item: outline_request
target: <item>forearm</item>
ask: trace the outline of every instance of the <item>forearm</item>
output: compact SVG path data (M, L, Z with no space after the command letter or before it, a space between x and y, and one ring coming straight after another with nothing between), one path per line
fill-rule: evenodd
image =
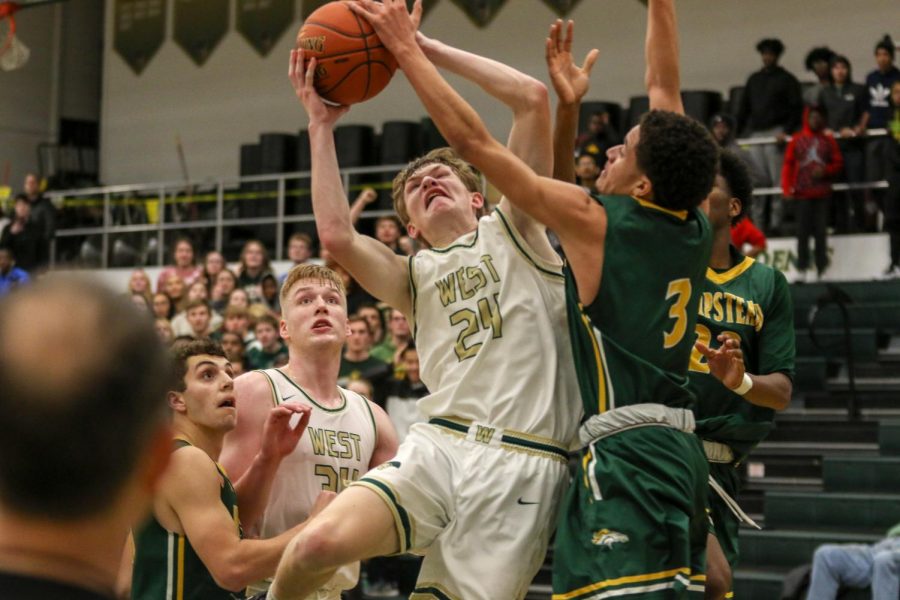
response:
M319 237L323 245L332 252L337 248L350 244L355 233L339 170L332 126L310 122L309 132L312 155L314 156L312 172L312 205Z
M238 591L253 583L274 575L284 550L290 541L304 526L305 522L273 538L262 540L238 540L233 547L224 552L216 567L209 569L219 586L232 591Z
M553 178L564 182L576 183L575 164L573 153L573 148L577 131L580 103L566 104L560 101L557 106L555 123L553 133L553 153L554 157Z
M772 374L760 375L748 374L753 383L752 388L742 397L753 405L769 408L778 411L784 410L790 403L792 391L791 379L782 373L770 373Z
M660 109L683 113L683 108L680 96L679 47L674 0L648 0L648 21L645 44L645 58L646 62L645 83L650 99L650 109Z
M280 464L279 460L263 457L262 453L257 453L251 465L239 480L234 485L238 500L239 512L242 522L247 527L252 527L261 517L267 504L270 490L276 473Z

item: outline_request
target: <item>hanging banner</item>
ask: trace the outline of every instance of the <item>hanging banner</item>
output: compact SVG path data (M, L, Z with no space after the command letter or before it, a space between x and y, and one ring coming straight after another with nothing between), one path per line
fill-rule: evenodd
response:
M567 16L580 1L581 0L543 0L558 16L563 17Z
M202 66L225 35L229 26L229 0L174 0L174 40L191 58L198 66Z
M303 0L302 15L303 20L306 20L311 13L321 6L328 3L333 0ZM435 4L437 4L438 0L423 0L423 19ZM407 5L410 10L412 9L413 1L411 0L407 0Z
M292 23L294 19L294 0L237 0L237 30L261 56L265 57Z
M114 49L136 74L140 74L164 42L166 18L166 0L115 0L114 9L114 18L113 45Z
M480 27L486 27L493 19L507 0L453 0L469 17L474 23Z

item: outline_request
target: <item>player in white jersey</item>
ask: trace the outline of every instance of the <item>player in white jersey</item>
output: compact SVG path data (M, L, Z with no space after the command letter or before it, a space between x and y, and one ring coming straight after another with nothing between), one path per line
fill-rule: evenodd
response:
M280 600L301 598L346 561L407 551L426 554L413 598L522 599L543 559L561 493L567 481L567 446L577 427L580 411L566 324L562 263L550 246L544 228L513 208L505 198L491 215L478 218L484 205L479 178L449 150L436 151L410 164L394 181L394 204L409 233L431 247L410 259L397 257L383 245L353 231L332 138L334 124L345 109L325 106L313 88L314 59L304 67L302 51L293 51L290 69L291 80L310 117L309 129L313 159L313 205L320 239L327 249L369 292L405 314L414 328L422 379L432 393L418 402L429 423L413 425L396 458L361 478L314 521L309 536L298 536L286 550L270 593ZM419 42L434 63L471 80L513 109L514 120L509 147L539 172L549 174L552 167L549 103L546 86L508 66L443 45L420 35Z
M260 523L246 524L265 538L276 536L308 518L320 490L339 492L370 469L393 457L397 448L397 437L393 426L383 410L360 395L337 386L341 353L348 331L345 293L340 277L329 269L315 265L301 265L292 269L285 280L281 294L282 317L281 334L289 348L289 363L285 367L248 373L235 380L235 394L240 413L236 428L227 436L220 461L235 480L247 470L260 445L265 415L275 406L285 403L301 403L312 407L306 434L293 452L284 458L272 484L269 500ZM304 596L318 600L338 600L341 590L353 588L358 578L358 564L348 560L334 575ZM265 590L270 582L260 582L249 587L251 594Z

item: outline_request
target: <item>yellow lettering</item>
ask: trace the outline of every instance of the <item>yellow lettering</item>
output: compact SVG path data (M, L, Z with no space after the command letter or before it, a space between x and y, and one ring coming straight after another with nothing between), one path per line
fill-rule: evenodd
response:
M459 288L460 294L461 299L470 299L475 295L475 291L467 288L466 283L466 278L465 274L466 268L460 267L456 272L456 280Z
M314 454L319 455L325 455L325 441L322 429L312 428L308 428L313 449Z
M727 322L732 323L733 321L733 303L735 297L731 294L727 293L725 294L726 304L726 318Z
M712 307L712 301L713 295L709 292L705 292L702 294L700 306L701 304L700 314L706 318L710 320L710 311Z
M299 38L298 45L300 49L309 50L320 53L325 51L325 36L317 36L315 37L309 37Z
M475 282L472 288L473 293L486 286L487 281L484 274L480 268L476 267L470 267L466 269L466 278Z
M492 263L492 257L489 255L483 255L480 259L487 269L492 279L496 283L500 283L500 278Z
M438 289L441 303L445 307L452 303L456 302L456 273L452 273L444 279L440 279L435 282Z
M735 305L735 322L740 324L744 324L746 319L744 309L745 311L745 303L744 299L740 298L736 298Z
M718 321L723 321L724 313L722 305L722 292L716 292L713 296L713 309L715 312L715 316L712 317L713 320Z
M489 444L495 431L494 428L485 427L478 425L476 431L476 441L485 444Z
M358 434L351 433L349 435L350 439L353 443L355 451L355 457L357 460L361 460L360 444L361 438Z
M327 443L327 451L329 456L335 457L339 457L338 453L334 449L336 441L336 432L332 430L325 430L325 436Z
M349 440L349 433L342 431L337 433L337 437L338 443L345 449L341 452L339 457L343 459L352 458L352 453L351 446Z

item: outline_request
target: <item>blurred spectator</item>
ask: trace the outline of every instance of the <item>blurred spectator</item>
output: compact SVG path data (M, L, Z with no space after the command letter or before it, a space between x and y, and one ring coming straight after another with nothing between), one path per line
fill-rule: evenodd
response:
M411 334L408 322L404 314L400 311L396 309L390 309L388 324L388 333L383 341L372 349L371 355L380 360L393 364L397 363L396 356L397 352L408 344L411 339Z
M149 316L153 316L151 302L142 294L133 293L129 295L131 301L140 312L145 313Z
M833 132L839 133L838 145L843 156L845 179L849 184L858 184L864 182L864 159L863 140L857 137L865 133L868 118L867 103L867 91L865 87L852 81L852 71L848 58L836 54L831 61L832 82L822 87L817 103L823 106L827 114L827 127ZM852 190L846 193L847 201L840 203L835 221L838 232L864 231L865 227L864 193L860 190Z
M723 149L728 150L740 157L748 167L754 188L769 186L767 177L758 164L752 154L737 144L735 137L735 120L730 114L720 113L712 117L710 124L710 129L718 145Z
M371 333L373 346L382 342L384 337L384 317L381 310L371 303L364 303L359 305L356 314L366 319L369 324Z
M217 274L211 286L210 293L210 299L212 307L216 310L220 312L224 310L228 303L229 295L236 289L238 280L236 275L229 269L225 268Z
M900 595L900 522L888 531L886 538L874 544L828 544L820 546L815 551L807 598L811 600L836 600L841 587L860 588L871 587L872 600L896 600Z
M175 314L174 304L167 294L158 291L152 298L152 306L153 312L156 318L170 320Z
M427 420L417 407L417 401L429 393L419 376L419 360L417 350L413 342L410 342L400 354L400 360L404 374L403 378L392 382L387 395L386 410L392 421L397 431L399 440L402 444L412 424L424 422Z
M204 302L209 310L210 314L210 321L207 328L211 331L217 330L221 325L223 321L222 316L213 310L208 302L208 293L206 285L201 281L195 281L188 289L185 305L190 306L199 301ZM175 336L194 335L194 330L188 317L188 311L186 307L185 310L178 313L171 321Z
M186 300L186 286L184 280L174 272L170 272L163 281L162 291L170 298L176 312L182 311Z
M358 379L368 380L373 385L373 395L366 396L383 407L386 386L393 373L391 365L370 355L371 349L373 345L370 325L364 317L357 315L348 319L349 334L347 337L345 349L341 359L338 384L344 386L347 382Z
M248 369L265 369L274 367L285 360L287 356L287 348L279 336L277 320L269 315L265 315L257 320L254 329L256 340L248 345L245 352Z
M865 80L869 95L869 117L867 125L869 129L886 128L891 117L890 90L894 82L900 80L900 70L894 65L895 51L894 41L886 34L876 45L874 50L876 69L870 72ZM872 137L866 141L866 180L872 182L885 179L891 140L887 137ZM876 204L883 194L878 190L870 190L867 195L870 208L869 215L874 215Z
M250 303L259 302L262 298L261 284L263 277L272 272L266 248L260 240L250 240L245 243L241 253L238 277L238 287L243 289L247 292Z
M350 211L350 215L351 223L355 226L357 225L362 214L369 205L377 201L378 197L377 193L372 187L367 187L362 190L351 204Z
M805 67L808 72L812 72L816 76L816 81L813 85L809 85L803 92L803 100L806 105L817 105L819 102L819 96L822 89L830 84L832 80L830 69L830 63L835 54L831 49L826 46L812 48L805 58Z
M225 309L223 324L220 332L216 332L211 336L221 340L225 333L234 333L239 335L245 345L254 339L250 329L251 321L250 316L246 308L231 306Z
M250 305L250 299L248 293L242 288L238 288L229 293L228 301L226 308L234 306L239 308L248 309Z
M396 254L400 255L404 255L405 251L401 248L400 241L403 236L402 233L403 229L400 220L395 216L383 216L376 219L374 237L387 246Z
M210 290L213 286L219 273L223 271L227 267L226 262L222 254L217 251L210 251L205 255L203 269L203 276Z
M307 263L313 258L313 242L311 237L305 233L293 233L288 240L287 254L288 258L292 263L288 271L295 266ZM286 272L278 278L279 285L283 283L288 273Z
M139 268L133 270L130 276L127 291L132 294L139 294L145 296L147 299L149 304L152 305L152 299L153 297L150 278L144 270Z
M807 107L804 112L804 124L802 130L794 134L786 149L782 180L784 196L797 201L797 224L798 256L797 265L801 280L805 280L809 262L809 238L811 233L815 239L815 262L819 278L828 266L826 231L833 180L841 173L843 162L837 143L833 136L825 131L826 118L823 107Z
M776 138L778 144L754 144L750 153L767 178L766 186L777 186L780 180L783 161L781 148L787 135L800 127L803 104L800 85L797 79L777 63L784 51L784 46L779 39L763 39L756 47L762 58L763 68L750 76L746 83L737 114L737 132L747 131L751 138ZM753 218L755 223L765 231L777 232L781 228L783 219L783 202L780 196L776 195L766 199L770 202L769 221L766 220L766 203L761 196L754 204Z
M280 288L278 282L273 274L269 273L264 276L261 283L261 289L262 301L271 312L280 315L281 311L279 294Z
M206 300L200 299L189 301L185 310L186 318L190 327L190 336L196 339L200 339L209 337L211 330L211 310ZM176 336L180 337L179 332L175 330Z
M21 285L27 284L30 280L28 273L20 268L16 267L13 251L10 248L0 247L0 296L6 295L15 288Z
M246 360L244 350L245 347L241 335L237 333L227 332L222 332L220 338L222 347L225 352L227 357L231 363L236 376L245 372L245 362Z
M372 383L365 379L352 379L341 386L347 389L361 395L366 398L371 400L374 393L374 389Z
M164 318L155 318L155 329L160 339L164 344L169 345L172 343L175 337L169 320Z
M586 152L582 152L576 159L575 175L576 175L578 184L582 186L588 193L596 193L597 191L595 187L597 178L598 178L601 170L599 167L596 155Z
M42 254L45 242L42 237L41 229L34 220L32 213L32 206L25 195L18 195L15 200L12 220L0 235L0 246L10 248L16 258L18 266L25 271L32 272L46 263L43 261Z
M889 139L891 143L889 150L889 166L887 176L889 187L885 197L884 208L885 222L884 227L890 237L890 254L891 262L885 274L891 278L900 278L900 79L892 84L891 89L892 118L888 121Z
M599 173L605 165L607 160L607 150L622 143L622 138L610 122L610 117L608 111L600 110L591 114L587 125L588 129L577 137L575 143L575 149L579 155L588 154L594 156Z
M326 266L336 272L341 278L346 290L347 308L348 315L357 313L359 307L365 304L374 304L375 298L369 294L350 276L349 272L336 262L330 260L326 262Z
M31 219L36 225L40 243L38 256L37 267L44 267L49 263L50 245L55 236L56 226L56 209L50 200L42 195L39 177L33 173L27 173L24 180L24 193L31 208Z
M731 227L731 233L732 243L743 255L755 258L767 248L767 240L764 234L755 226L750 218L746 215Z
M158 276L157 285L157 290L165 289L166 282L173 274L178 276L182 281L184 285L190 285L200 278L203 272L202 267L196 264L194 247L192 242L187 237L179 237L172 246L173 264L162 269Z

